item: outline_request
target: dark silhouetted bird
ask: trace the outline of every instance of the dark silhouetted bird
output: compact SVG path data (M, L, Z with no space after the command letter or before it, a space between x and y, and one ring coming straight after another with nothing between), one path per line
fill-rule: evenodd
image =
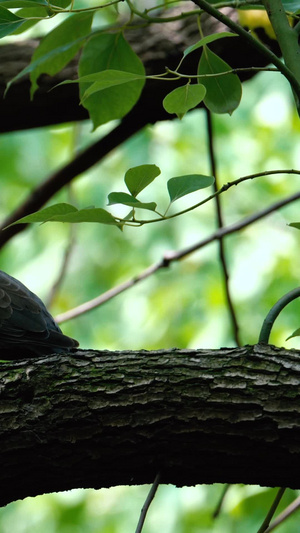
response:
M38 356L56 353L62 353L67 352L78 345L77 341L69 337L64 335L50 314L41 300L25 286L21 282L0 270L0 359L4 360Z

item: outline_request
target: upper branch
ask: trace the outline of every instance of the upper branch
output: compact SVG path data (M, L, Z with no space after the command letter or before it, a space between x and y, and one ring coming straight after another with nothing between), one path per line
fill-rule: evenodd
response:
M112 485L150 483L159 471L162 483L172 483L180 486L215 482L242 483L299 488L298 472L300 465L300 428L299 381L300 363L299 352L258 345L216 350L162 350L154 352L113 352L79 351L72 356L57 356L3 363L1 369L0 435L1 441L1 485L6 488L1 492L0 505L26 496L78 487L108 487Z
M4 132L87 119L88 113L79 103L79 92L76 84L63 85L50 90L63 81L77 79L78 56L59 73L53 77L42 75L39 80L39 89L35 94L34 99L30 102L30 85L28 77L22 77L10 87L4 100L3 96L7 83L30 63L31 57L40 40L31 40L23 42L0 46L0 132ZM146 72L150 75L164 72L166 66L174 70L182 58L183 51L190 45L195 43L199 38L197 20L195 16L172 22L168 22L127 30L126 37L145 65ZM130 114L132 122L141 116L145 116L145 123L170 118L163 109L162 100L170 89L170 83L150 80L146 85L140 100ZM211 45L214 51L218 54L234 68L241 67L266 66L267 59L241 39L239 43L235 40L234 45L231 39L222 39ZM201 25L204 35L225 30L225 26L205 13L201 19ZM184 66L185 72L195 74L198 58L193 53L185 59ZM234 9L228 8L222 11L233 21L237 21L237 13Z

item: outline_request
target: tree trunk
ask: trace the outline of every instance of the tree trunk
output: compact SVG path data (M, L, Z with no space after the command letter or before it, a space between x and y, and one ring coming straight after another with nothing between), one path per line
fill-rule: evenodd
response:
M0 429L1 487L0 505L28 496L80 487L104 487L148 483L160 472L162 483L171 483L179 486L218 482L254 484L299 488L300 446L300 387L299 382L300 354L264 344L239 348L223 348L219 350L169 350L133 352L77 351L72 355L47 357L1 363L1 425Z

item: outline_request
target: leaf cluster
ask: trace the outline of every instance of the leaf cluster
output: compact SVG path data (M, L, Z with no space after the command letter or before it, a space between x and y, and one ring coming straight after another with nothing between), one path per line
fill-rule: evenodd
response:
M121 229L126 225L134 223L140 225L146 223L146 221L137 221L135 217L135 210L140 209L152 211L160 217L154 220L154 221L167 219L166 214L173 202L191 193L210 186L214 183L214 177L197 174L173 177L167 183L167 187L169 195L169 203L164 215L160 214L157 210L157 203L153 201L147 202L142 202L137 199L138 194L154 181L153 180L161 173L160 168L153 164L145 164L130 169L125 173L124 182L129 192L111 192L108 196L108 205L122 204L124 206L130 207L131 209L125 218L114 216L104 209L93 206L81 209L77 209L74 205L63 203L54 204L30 215L23 217L12 224L27 223L61 222L76 223L89 222L110 225L114 225Z
M87 110L92 121L94 129L112 120L123 118L139 100L145 81L150 78L167 82L183 80L185 84L171 91L165 98L162 104L167 112L182 118L187 112L201 104L206 106L212 113L231 113L239 106L242 94L242 87L236 71L208 47L216 40L237 36L234 32L220 32L203 37L200 22L199 27L201 39L184 51L183 56L176 70L172 72L167 66L165 72L147 76L143 64L124 36L124 29L130 31L132 16L138 16L148 24L162 22L169 19L149 16L150 9L144 13L137 10L131 1L125 1L131 13L128 22L121 21L109 26L97 27L95 14L104 8L111 9L111 4L118 4L118 1L101 5L78 9L68 0L56 0L53 4L43 0L1 0L0 5L0 37L22 32L42 20L52 18L59 14L64 14L64 20L44 37L32 57L30 64L20 72L8 83L7 88L24 76L29 75L31 83L31 99L38 88L38 80L41 74L55 75L63 69L79 51L81 51L77 80L67 80L62 83L78 83L81 103ZM182 62L191 53L199 55L197 70L189 74L183 74L180 70ZM201 10L184 13L184 16L199 17ZM172 6L174 2L165 2L165 9ZM296 3L293 7L295 16L299 7Z

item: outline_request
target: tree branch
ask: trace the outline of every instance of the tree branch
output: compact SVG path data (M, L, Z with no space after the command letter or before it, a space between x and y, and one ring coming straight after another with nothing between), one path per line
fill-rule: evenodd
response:
M32 55L39 43L37 39L0 46L0 132L12 131L88 119L88 113L79 103L79 92L76 83L54 87L67 79L72 80L79 78L77 70L79 55L74 58L63 70L53 77L42 75L39 80L39 88L31 102L30 97L30 83L27 75L21 78L11 86L4 100L3 97L7 83L26 67L30 63ZM174 70L182 58L183 51L199 39L196 15L180 20L139 27L126 31L126 37L142 61L148 75L164 72L166 66ZM232 44L233 39L222 39L212 44L211 48L234 68L241 67L266 66L268 62L260 52L252 49L243 39L236 38ZM132 113L132 121L147 111L153 122L171 117L163 111L161 101L170 89L170 84L159 81L150 81L146 86L139 102ZM205 14L200 18L204 35L222 31L227 28L217 20ZM183 73L196 74L198 54L190 54L185 60ZM227 8L222 10L232 21L239 21L236 9ZM240 79L248 79L253 73L244 75ZM177 87L174 82L172 88Z
M2 363L1 368L0 436L1 442L1 487L0 505L28 496L80 487L107 487L116 485L150 483L159 471L162 483L172 483L179 486L218 482L256 484L300 488L299 478L293 474L300 468L300 411L299 352L265 345L215 350L163 350L151 352L120 352L78 351L71 356L55 356Z

